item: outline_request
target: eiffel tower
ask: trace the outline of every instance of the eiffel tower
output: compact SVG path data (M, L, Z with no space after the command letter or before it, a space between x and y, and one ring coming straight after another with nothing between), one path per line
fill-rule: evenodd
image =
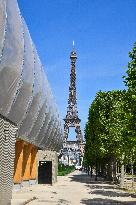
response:
M74 40L73 43L73 47L72 51L70 55L71 64L70 79L69 94L67 110L66 116L64 120L64 142L67 142L69 132L69 128L71 127L75 127L76 137L77 141L80 143L84 142L83 141L83 137L81 132L80 123L81 121L78 116L77 104L76 91L76 65L75 67L77 57L74 46Z

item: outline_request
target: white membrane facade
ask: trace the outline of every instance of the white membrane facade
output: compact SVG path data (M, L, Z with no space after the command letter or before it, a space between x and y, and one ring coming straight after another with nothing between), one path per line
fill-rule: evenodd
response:
M61 147L63 140L63 132L60 119L58 110L54 99L43 67L41 63L35 47L32 41L29 31L25 22L20 13L17 2L16 0L0 0L0 114L2 115L17 125L18 129L18 137L21 139L33 144L42 149L59 150Z

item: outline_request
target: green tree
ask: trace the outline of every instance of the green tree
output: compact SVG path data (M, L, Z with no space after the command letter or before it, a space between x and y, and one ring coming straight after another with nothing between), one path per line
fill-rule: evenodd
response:
M132 181L132 187L133 185L133 180L134 182L133 173L133 167L134 163L136 160L136 43L134 43L134 46L131 52L129 52L129 54L130 60L128 64L128 68L126 72L126 76L124 76L125 81L124 81L126 86L128 87L128 101L129 113L127 118L128 124L127 130L128 134L128 140L127 149L128 155L129 157L127 158L129 162L131 162Z
M97 167L102 166L107 160L108 170L108 178L111 178L111 174L112 172L111 167L111 163L116 163L117 158L118 160L122 157L122 153L124 153L126 141L125 142L126 136L126 126L125 111L126 107L125 105L126 91L118 91L100 92L102 91L98 92L95 99L91 105L89 111L89 113L87 125L87 129L85 129L85 136L87 136L86 146L89 154L90 154L89 159L91 160L90 164L96 164ZM86 150L85 148L85 153L87 154ZM89 146L87 145L88 143L89 141Z
M128 156L129 161L131 157L131 161L135 161L136 159L136 43L134 43L134 46L131 52L129 52L129 54L130 60L128 64L128 68L126 72L126 76L122 77L126 80L124 80L125 84L128 88L128 95L127 104L129 113L127 113L127 122L128 126L127 127L128 141L127 145L129 145L125 148L127 148Z
M130 90L131 92L136 94L136 43L135 41L134 46L131 52L129 52L129 56L131 59L128 63L128 68L126 72L127 75L125 76L123 76L125 84L128 88L129 92Z

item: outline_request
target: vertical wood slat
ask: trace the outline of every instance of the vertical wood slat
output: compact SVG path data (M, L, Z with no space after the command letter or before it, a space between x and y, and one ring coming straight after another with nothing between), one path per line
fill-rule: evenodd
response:
M14 176L13 180L14 184L20 184L22 181L22 174L23 158L23 153L24 141L20 140L18 140L17 142L16 140L15 149L15 153L14 168Z

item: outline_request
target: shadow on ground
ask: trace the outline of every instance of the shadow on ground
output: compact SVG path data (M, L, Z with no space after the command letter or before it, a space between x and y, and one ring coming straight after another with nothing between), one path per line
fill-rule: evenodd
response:
M69 205L72 204L68 201L63 199L59 199L59 200L57 205Z
M136 205L136 202L128 201L124 202L126 201L122 202L116 200L108 199L94 198L96 199L82 199L80 203L82 204L89 205Z
M103 180L103 178L98 178L98 179L96 182L94 179L94 175L91 179L90 175L87 175L87 174L83 172L79 172L79 174L73 175L69 177L71 180L72 181L74 181L87 184L107 184L108 182ZM110 183L109 186L111 187Z
M90 193L98 195L101 195L111 197L129 197L136 198L136 195L135 194L131 194L124 192L117 192L117 189L115 189L112 191L106 191L104 187L103 190L99 190L91 191Z
M89 177L86 173L80 172L79 174L73 175L70 177L68 177L72 180L71 181L81 182L80 183L90 184L91 180L90 175Z
M136 198L136 195L134 194L128 193L117 188L117 186L109 182L105 181L101 178L98 178L98 181L95 181L93 176L92 178L84 173L82 172L77 175L74 175L70 177L71 181L77 181L75 182L85 183L85 185L87 188L88 192L90 195L90 199L82 199L80 203L82 204L89 205L127 205L136 205L136 201L130 201L129 197ZM124 197L128 197L127 200L128 201L121 201L123 200L119 199ZM93 199L91 199L91 194L93 195ZM100 197L101 195L102 197L102 198ZM112 200L111 198L112 196Z

